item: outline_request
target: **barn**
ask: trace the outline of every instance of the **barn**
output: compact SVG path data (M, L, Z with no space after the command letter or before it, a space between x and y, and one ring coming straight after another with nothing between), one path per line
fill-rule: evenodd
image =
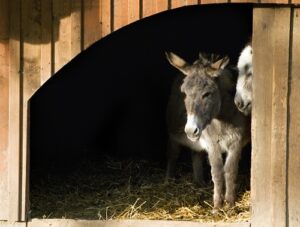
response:
M265 227L276 226L289 227L300 226L300 181L297 176L300 169L299 139L300 133L300 92L300 19L299 0L249 0L112 0L9 0L0 0L0 176L0 226L178 226L244 226ZM32 167L41 166L47 171L53 162L58 163L59 171L67 171L74 166L69 164L104 146L110 152L120 155L140 155L149 159L162 157L165 145L164 122L162 118L172 78L168 75L175 72L166 64L163 52L174 51L192 61L200 50L228 54L234 63L242 47L248 40L252 35L254 70L252 123L251 180L251 216L248 221L229 223L202 223L191 221L149 220L113 220L55 219L47 218L31 219L30 190ZM113 142L117 137L118 143L112 147Z

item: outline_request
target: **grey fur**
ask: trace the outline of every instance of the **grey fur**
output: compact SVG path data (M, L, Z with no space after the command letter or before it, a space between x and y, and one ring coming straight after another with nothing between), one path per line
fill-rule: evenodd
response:
M204 150L207 152L211 168L212 179L214 184L214 193L213 197L215 210L223 205L224 197L224 187L226 188L225 199L231 207L234 203L236 198L236 181L238 169L238 165L242 149L250 140L250 118L240 113L234 103L234 98L237 75L234 71L226 67L229 61L228 58L219 59L214 56L204 57L200 55L198 60L191 65L173 53L167 53L167 58L172 65L182 72L185 76L181 75L175 80L169 101L167 112L167 119L169 135L169 140L167 178L172 176L179 151L179 145L184 145L199 153ZM187 114L195 114L195 130L187 129ZM194 176L202 177L202 173L195 173L195 171L202 171L202 160L198 158L198 160L192 162L196 167L194 170ZM227 155L225 162L223 164L222 154L224 151ZM196 162L201 164L194 164Z

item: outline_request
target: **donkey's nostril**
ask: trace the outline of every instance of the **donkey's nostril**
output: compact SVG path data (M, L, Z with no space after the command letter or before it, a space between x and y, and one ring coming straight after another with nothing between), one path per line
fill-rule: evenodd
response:
M194 136L198 136L199 134L199 129L197 128L196 127L193 133Z
M242 102L241 98L235 97L234 101L236 105L239 109L242 109L243 107L243 100Z

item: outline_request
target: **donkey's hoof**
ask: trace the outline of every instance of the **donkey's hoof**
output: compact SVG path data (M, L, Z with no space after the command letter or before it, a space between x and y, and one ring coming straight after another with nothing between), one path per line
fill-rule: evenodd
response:
M211 215L216 215L220 213L220 209L218 208L213 208L211 212L213 214Z
M172 183L175 183L176 181L176 179L172 177L173 178L167 177L166 177L164 181L164 185L168 185Z
M229 197L227 195L225 201L226 199L226 208L230 209L231 208L235 206L235 198L233 197Z

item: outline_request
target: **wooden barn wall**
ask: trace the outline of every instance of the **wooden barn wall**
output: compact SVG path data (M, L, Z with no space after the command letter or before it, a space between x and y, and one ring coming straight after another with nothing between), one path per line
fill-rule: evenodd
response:
M28 101L34 92L57 71L79 53L101 38L124 26L142 18L167 10L185 6L211 2L212 1L183 0L72 0L0 0L0 125L0 220L25 220L25 211L27 206L25 202L28 189L26 185L27 180L28 158L28 126L29 117L28 110ZM218 0L213 2L217 4Z
M97 40L124 26L142 18L167 10L189 5L227 2L300 3L300 0L172 0L26 0L0 0L0 171L0 220L26 220L25 213L26 208L28 156L27 126L29 118L28 109L28 100L37 89L52 75L79 53ZM294 75L299 75L299 15L299 10L287 11L275 13L264 9L260 9L256 12L257 26L268 27L260 32L263 38L255 43L264 43L264 47L274 48L283 52L278 58L271 54L268 50L259 52L261 57L267 57L268 63L272 62L274 67L261 74L259 80L266 81L259 86L266 86L263 91L256 87L258 92L262 92L264 99L254 105L259 114L271 117L262 122L266 127L256 135L266 139L259 146L258 141L254 142L257 149L267 150L256 154L259 158L262 152L265 156L254 166L253 171L257 170L268 177L268 185L261 190L254 190L254 200L274 198L274 202L268 205L261 203L254 206L254 217L263 219L258 212L264 212L260 209L274 207L267 212L271 212L274 218L273 222L284 217L282 212L285 208L289 208L286 218L290 223L297 222L300 210L296 205L300 202L298 191L292 188L299 188L300 183L296 176L300 169L299 155L296 151L300 148L298 141L300 128L297 118L299 114L299 79ZM275 77L274 70L285 76L289 76L289 80ZM259 14L260 10L266 12L266 23L259 25L259 18L265 18L265 13ZM284 31L274 29L273 20L278 22ZM259 178L253 180L253 186L261 183L265 179ZM278 84L283 86L268 87L265 83ZM273 137L288 138L286 145L284 139L278 141ZM270 188L273 183L280 186L274 190ZM281 182L288 184L286 188L281 188ZM281 48L287 43L292 49ZM277 98L281 105L274 108ZM275 40L269 34L279 35ZM288 66L288 70L280 71L282 67ZM271 163L276 163L279 167L271 167ZM290 30L290 23L295 26ZM257 72L264 69L257 67ZM270 103L265 100L272 100L272 96L274 100ZM279 205L279 210L273 208ZM272 44L265 44L269 40ZM264 77L266 73L271 77ZM268 67L262 63L262 67ZM259 125L258 121L253 125Z
M295 227L300 225L300 210L299 206L300 200L300 180L299 176L300 170L300 123L299 119L300 115L300 93L299 89L300 83L300 13L299 8L255 8L253 18L253 57L254 77L253 88L252 143L253 150L252 163L251 193L252 201L252 211L251 226L256 227L267 227L271 226L286 227Z
M0 220L5 219L8 215L7 209L1 209L8 206L8 196L7 192L8 178L8 167L7 163L8 155L8 91L8 83L9 61L9 34L8 11L8 2L5 0L0 0L0 199L1 203L0 208Z

